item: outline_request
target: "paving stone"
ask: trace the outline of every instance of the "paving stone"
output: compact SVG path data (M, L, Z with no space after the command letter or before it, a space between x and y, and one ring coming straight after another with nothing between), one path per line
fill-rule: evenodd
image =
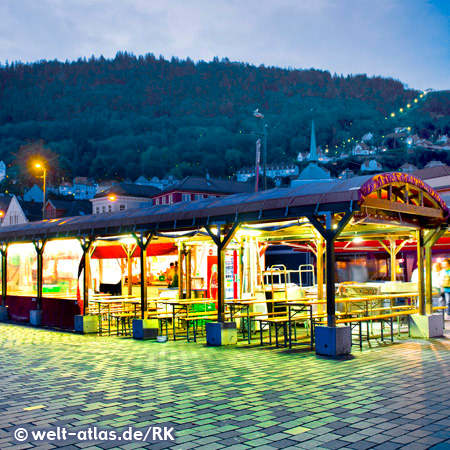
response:
M14 442L12 434L16 427L53 427L96 426L101 429L115 429L132 426L145 430L150 426L173 426L177 441L147 444L154 450L172 449L177 450L229 448L233 450L257 449L272 450L277 448L381 450L443 448L449 445L450 389L443 384L450 362L450 335L440 339L420 340L402 337L393 345L377 345L375 340L361 351L354 351L351 358L326 359L307 351L267 350L256 345L222 348L206 347L200 339L197 344L180 341L159 345L149 341L140 342L125 338L86 336L0 323L0 378L2 382L2 402L0 406L0 448L5 450L38 449L94 450L105 449L133 450L148 447L141 442L79 442L74 439L62 442ZM39 405L45 407L34 410L23 409Z

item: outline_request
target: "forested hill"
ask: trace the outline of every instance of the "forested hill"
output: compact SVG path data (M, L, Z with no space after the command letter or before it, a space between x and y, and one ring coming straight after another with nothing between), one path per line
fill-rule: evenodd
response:
M164 176L168 171L179 177L191 174L204 175L206 170L213 176L232 176L240 167L254 164L254 144L257 137L252 131L261 131L261 121L254 118L252 113L257 107L264 114L268 127L268 161L294 161L299 151L307 151L309 144L311 109L314 109L318 145L338 151L342 143L352 137L358 139L369 130L379 136L397 126L405 125L415 127L418 132L425 127L440 131L448 122L449 99L420 103L406 116L393 119L389 115L417 97L417 92L405 89L401 82L391 79L361 75L342 77L325 71L284 69L215 60L210 63L159 59L150 54L138 57L121 52L112 60L101 58L73 62L43 61L32 64L13 64L0 68L0 158L11 164L19 148L28 141L42 139L47 147L59 155L59 163L66 171L66 176L84 175L99 178L113 177Z

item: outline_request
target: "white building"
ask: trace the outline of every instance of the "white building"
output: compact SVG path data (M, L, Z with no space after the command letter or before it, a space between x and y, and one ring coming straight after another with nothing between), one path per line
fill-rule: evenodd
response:
M132 183L121 183L116 186L114 186L107 190L96 195L95 198L91 199L92 205L92 210L93 214L98 214L121 211L138 208L145 206L149 206L153 204L152 196L157 194L161 191L153 186L139 185Z
M267 166L267 177L275 179L280 179L285 177L289 177L292 179L296 178L299 174L299 169L297 165L293 164L272 164ZM237 181L246 182L250 178L255 177L255 167L249 167L238 170L236 173L237 177ZM260 175L264 173L264 168L260 165L259 172Z
M0 161L0 181L2 181L6 176L6 166L4 162L2 161Z
M357 156L368 156L370 153L370 148L367 144L363 143L357 143L352 150L352 155Z
M29 222L16 196L13 195L9 204L9 206L5 214L2 222L2 226L6 226L19 224Z
M366 160L361 166L361 171L364 172L381 172L382 170L382 166L377 160L373 159L371 160Z

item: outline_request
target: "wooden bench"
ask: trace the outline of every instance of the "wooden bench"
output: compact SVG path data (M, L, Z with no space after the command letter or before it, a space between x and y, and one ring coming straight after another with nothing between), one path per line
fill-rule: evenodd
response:
M375 321L380 321L381 325L381 340L384 340L383 327L383 323L388 323L390 327L391 343L393 340L393 319L405 316L409 317L410 315L418 312L418 309L403 309L405 310L390 313L388 314L382 314L366 316L354 317L340 319L336 320L336 324L349 324L352 329L357 325L359 329L359 345L362 349L362 323L367 323L367 340L370 341L369 328L369 323ZM314 326L321 324L326 324L323 322L315 322ZM408 332L409 330L409 319L408 321Z
M279 347L278 333L281 328L283 329L284 343L284 347L288 347L287 346L289 340L289 348L293 347L292 346L291 330L287 330L289 324L295 323L302 321L307 321L311 318L308 314L304 314L297 316L290 317L283 314L284 315L273 315L275 316L260 319L256 319L260 324L260 339L261 345L264 345L263 339L263 335L264 325L267 325L269 333L269 345L273 344L272 343L272 337L271 326L275 327L275 339L276 347ZM314 339L312 331L311 329L310 338L310 347L312 351ZM294 326L294 340L297 340L296 326Z

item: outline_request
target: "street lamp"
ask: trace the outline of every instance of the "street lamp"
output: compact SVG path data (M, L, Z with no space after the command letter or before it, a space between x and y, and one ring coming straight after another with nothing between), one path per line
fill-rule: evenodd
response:
M253 133L262 135L263 153L263 160L264 180L264 189L267 190L267 126L264 119L264 115L258 111L260 109L256 109L253 114L254 117L262 120L262 132L255 132Z
M42 215L44 221L45 219L45 209L46 189L46 168L44 164L38 162L34 164L34 167L43 170L43 177L42 175L43 181L43 202Z

